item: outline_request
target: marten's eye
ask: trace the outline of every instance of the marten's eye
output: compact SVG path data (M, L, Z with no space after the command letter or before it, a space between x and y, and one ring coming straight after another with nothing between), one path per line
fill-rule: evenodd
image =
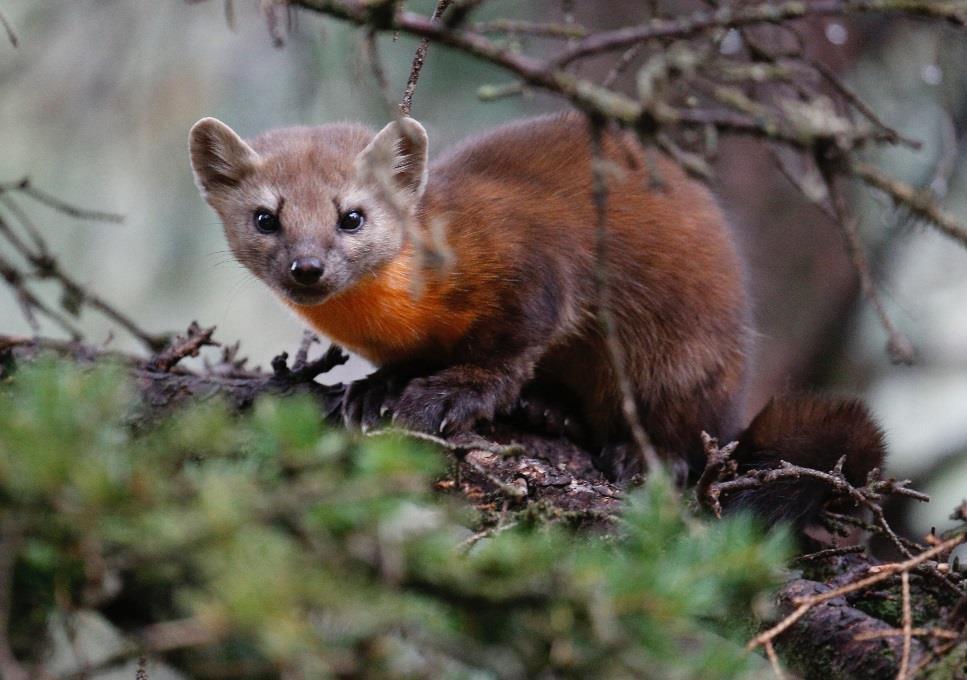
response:
M361 211L353 210L342 215L339 221L338 226L340 230L350 232L356 231L364 225L365 221L365 217Z
M253 218L255 226L260 233L267 234L271 234L279 231L280 227L280 222L277 216L266 208L260 208L255 211Z

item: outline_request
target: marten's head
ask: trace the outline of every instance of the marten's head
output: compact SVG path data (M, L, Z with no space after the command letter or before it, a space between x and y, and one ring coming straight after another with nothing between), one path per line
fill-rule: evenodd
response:
M220 216L232 251L238 260L283 297L296 305L315 305L347 289L398 256L406 242L409 227L425 187L427 175L427 137L423 126L409 117L392 122L376 135L363 126L343 124L275 130L246 142L224 123L210 117L197 122L190 131L190 156L195 178L204 197Z

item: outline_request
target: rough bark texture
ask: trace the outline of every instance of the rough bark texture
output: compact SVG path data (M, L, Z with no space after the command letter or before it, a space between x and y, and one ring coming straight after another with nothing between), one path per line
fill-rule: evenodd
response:
M896 677L902 648L902 637L896 635L866 640L856 640L859 634L893 631L894 627L851 606L845 597L837 597L813 608L794 626L779 639L779 648L785 658L794 660L806 677L843 678L854 680L874 680ZM781 590L778 597L782 614L789 614L796 608L795 599L821 594L833 590L829 584L803 579L797 579L786 584ZM921 661L925 650L915 638L911 643L910 663L913 668Z

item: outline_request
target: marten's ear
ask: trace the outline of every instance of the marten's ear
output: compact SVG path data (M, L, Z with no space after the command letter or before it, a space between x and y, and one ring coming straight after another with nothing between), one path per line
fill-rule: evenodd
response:
M213 192L223 189L237 186L241 179L258 163L259 155L228 126L214 118L203 118L194 125L189 134L190 159L196 182L203 195L207 197Z
M415 202L423 193L427 179L427 153L428 141L426 131L420 123L410 117L404 117L390 123L382 129L356 159L355 164L358 179L365 184L373 183L396 194L402 194L407 201Z

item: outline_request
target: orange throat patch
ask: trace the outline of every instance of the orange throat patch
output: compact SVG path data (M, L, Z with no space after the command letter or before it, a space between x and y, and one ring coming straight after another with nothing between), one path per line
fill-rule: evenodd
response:
M438 278L418 272L414 259L408 249L373 275L362 280L351 288L318 305L303 306L287 302L312 328L377 365L427 358L441 359L440 353L448 353L465 334L476 318L471 305L455 310L446 304L446 275Z

